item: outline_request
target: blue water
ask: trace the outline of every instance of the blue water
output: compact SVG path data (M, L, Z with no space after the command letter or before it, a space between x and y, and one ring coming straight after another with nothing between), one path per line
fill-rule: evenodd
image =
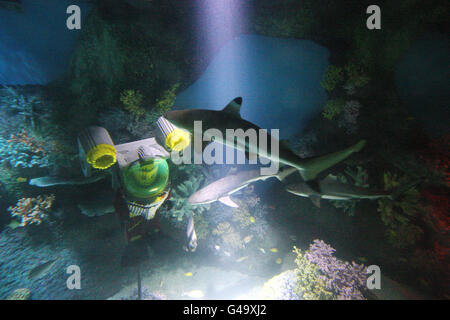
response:
M426 35L414 43L407 51L401 59L397 66L396 73L396 83L398 92L401 99L407 106L410 112L417 120L421 122L427 132L433 136L443 134L448 132L448 124L450 120L450 111L449 113L450 99L449 81L450 77L450 41L445 35L436 33Z
M85 1L73 0L22 0L24 13L0 9L0 84L14 85L37 84L45 84L62 75L67 68L76 39L80 32L79 30L68 30L66 26L67 15L66 10L69 5L74 4L80 6L82 15L82 26L90 7Z
M198 80L183 92L178 95L175 104L179 108L193 108L219 110L235 97L242 96L243 102L241 113L243 118L252 122L263 128L279 128L281 138L286 138L305 129L309 120L321 111L327 99L327 94L320 84L328 64L329 50L309 40L282 39L253 35L242 35L227 43L212 60L210 64Z

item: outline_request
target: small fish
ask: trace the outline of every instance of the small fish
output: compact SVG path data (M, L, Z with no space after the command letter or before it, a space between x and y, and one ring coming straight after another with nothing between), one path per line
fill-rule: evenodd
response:
M277 253L278 251L278 249L276 248L271 248L270 251L274 253Z
M18 177L16 180L16 182L21 183L27 182L29 180L26 178L22 177Z
M217 251L219 251L220 250L220 246L218 245L216 245L214 246Z
M255 218L252 216L251 215L249 219L251 223L255 223Z
M162 288L164 284L164 282L162 279L160 282L160 287Z
M248 259L248 256L244 256L239 258L235 261L238 263L242 262L243 261Z
M193 276L193 273L191 272L186 272L185 274L184 272L184 276L189 277Z
M224 251L224 254L228 257L232 256L231 255L231 253L227 251Z
M251 235L246 236L244 239L243 239L246 244L250 242L252 240L253 236Z
M282 259L281 258L277 258L276 261L277 264L281 264L282 263Z
M182 296L186 296L190 298L197 299L203 298L204 296L204 295L203 291L199 290L191 290L193 291L184 292L183 291Z
M52 267L59 258L57 258L48 261L44 263L38 265L32 269L30 271L28 274L28 278L29 280L37 278L44 274L52 268Z
M259 248L259 249L264 255L266 252L263 248Z
M184 246L184 250L188 252L193 252L196 250L197 246L197 238L195 230L194 221L192 214L191 214L188 221L186 233L186 245Z

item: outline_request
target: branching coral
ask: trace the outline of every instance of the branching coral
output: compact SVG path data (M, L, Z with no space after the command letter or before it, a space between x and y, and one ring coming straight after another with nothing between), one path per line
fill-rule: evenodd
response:
M10 206L8 210L9 210L12 217L17 217L21 219L21 224L19 225L23 227L27 225L34 224L40 225L48 215L49 210L50 210L55 199L55 197L52 193L51 195L39 196L36 198L23 198L18 201L15 207Z
M30 136L26 131L19 132L21 133L11 135L8 140L0 137L0 164L8 164L13 167L31 168L32 167L47 167L51 166L51 163L48 150L44 142L38 140L34 137Z
M297 277L295 289L294 290L296 294L304 299L309 300L330 300L334 298L334 294L326 288L326 283L324 277L320 273L319 267L312 263L302 254L301 250L295 247L293 251L296 255L295 263L298 265L295 271Z
M322 241L316 239L310 246L309 250L303 256L311 263L315 264L322 274L321 278L325 281L327 290L331 290L337 294L338 299L364 299L361 289L366 285L367 277L365 265L359 265L353 262L351 264L340 260L333 256L335 249Z

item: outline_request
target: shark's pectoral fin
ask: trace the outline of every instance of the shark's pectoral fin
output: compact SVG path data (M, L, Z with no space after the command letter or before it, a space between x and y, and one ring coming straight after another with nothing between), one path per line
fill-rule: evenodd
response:
M235 202L233 202L229 196L225 196L227 197L223 197L219 199L218 200L222 203L230 207L236 208L239 207Z
M320 196L321 195L313 194L309 196L310 199L315 206L319 208L321 207L321 200L320 202L321 198Z
M241 117L240 113L240 109L242 104L242 99L241 97L237 97L228 104L222 111L228 113L230 113L239 117L239 118Z

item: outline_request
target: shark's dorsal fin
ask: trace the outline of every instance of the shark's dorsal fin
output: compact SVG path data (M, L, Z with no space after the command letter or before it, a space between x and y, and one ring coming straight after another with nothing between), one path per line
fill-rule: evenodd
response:
M222 203L230 207L236 208L239 207L235 202L233 202L229 196L225 196L227 197L223 197L219 199L218 200Z
M242 104L242 99L241 97L237 97L228 104L222 111L228 113L232 114L239 117L239 118L241 117L240 113L240 109Z

